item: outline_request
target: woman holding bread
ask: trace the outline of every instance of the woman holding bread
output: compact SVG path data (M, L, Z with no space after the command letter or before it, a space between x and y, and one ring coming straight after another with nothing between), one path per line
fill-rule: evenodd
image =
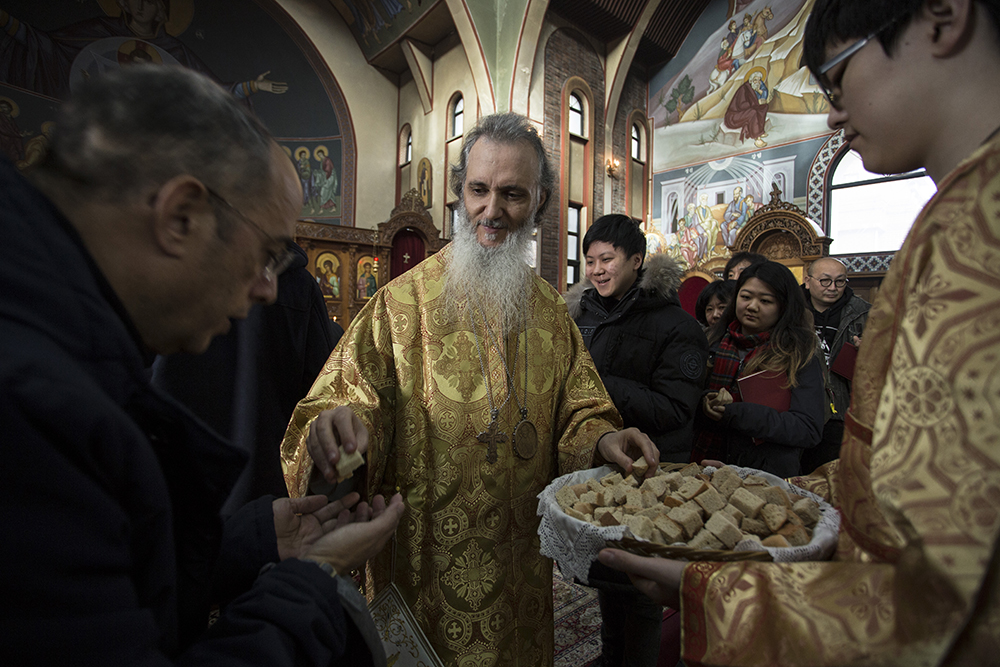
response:
M750 266L742 272L736 284L736 294L721 318L708 332L711 351L707 389L696 424L692 460L715 459L731 464L759 469L783 477L798 475L802 451L819 443L824 421L824 382L822 362L816 354L817 341L801 290L789 269L779 263L768 261Z

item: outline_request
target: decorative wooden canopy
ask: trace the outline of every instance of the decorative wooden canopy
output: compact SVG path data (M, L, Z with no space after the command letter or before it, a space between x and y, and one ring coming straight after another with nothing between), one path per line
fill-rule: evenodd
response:
M734 254L743 251L756 252L776 261L808 263L818 258L829 254L830 238L822 235L809 220L804 211L791 203L782 201L780 197L782 193L777 184L773 184L770 202L758 209L739 232L731 249Z
M434 225L431 217L424 205L421 197L417 189L412 189L403 196L399 205L392 210L390 217L387 221L378 224L379 245L387 249L392 247L393 240L397 233L405 228L416 232L423 237L428 255L436 253L448 243L448 239L441 238L440 231Z

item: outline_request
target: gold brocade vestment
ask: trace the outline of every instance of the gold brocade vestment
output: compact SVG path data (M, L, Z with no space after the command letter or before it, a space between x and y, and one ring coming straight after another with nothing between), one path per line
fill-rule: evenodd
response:
M893 262L873 305L859 352L841 459L792 482L825 496L841 510L843 519L838 550L832 562L779 564L692 563L685 568L682 586L683 657L687 665L891 665L898 666L999 664L1000 658L1000 392L1000 141L998 137L977 151L948 175L918 218Z
M538 431L538 452L529 460L519 459L510 446L513 429L520 419L516 397L507 398L508 383L502 360L478 319L479 345L489 382L485 384L475 335L467 316L459 317L442 293L450 246L381 289L354 320L307 397L297 406L281 449L286 481L292 497L305 494L312 466L303 442L310 420L323 410L349 404L369 430L367 488L369 495L401 492L407 509L398 527L395 581L439 656L448 666L552 665L554 651L551 562L539 554L537 495L556 476L593 466L594 445L602 434L620 428L620 420L560 295L535 275L527 305L527 330L501 340L517 397L524 406L524 353L528 355L527 415ZM476 439L490 424L489 386L505 440L498 445L495 465L487 462L487 445ZM367 575L369 596L377 595L389 582L389 548L370 563ZM515 336L520 353L515 360Z

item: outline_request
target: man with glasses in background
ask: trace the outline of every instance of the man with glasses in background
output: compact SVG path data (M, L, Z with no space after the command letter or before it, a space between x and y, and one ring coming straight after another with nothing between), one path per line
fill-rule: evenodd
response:
M901 173L924 167L939 189L923 210L894 258L871 309L856 367L840 459L792 482L828 498L843 517L836 552L828 562L776 563L683 562L606 550L599 555L604 564L632 573L635 585L661 603L681 609L684 627L682 657L692 665L995 665L1000 652L1000 259L1000 53L1000 3L996 0L817 0L805 31L804 62L824 85L832 102L827 121L859 153L868 172Z
M849 406L854 365L853 361L871 305L860 297L856 296L848 285L847 270L843 263L833 258L825 257L815 261L809 266L803 287L808 307L813 315L817 336L824 354L828 372L827 389L833 393L830 398L834 412L825 423L822 440L817 446L804 451L801 466L802 473L807 475L821 465L838 458L844 429L844 416Z
M8 160L0 159L0 407L0 629L0 665L278 665L385 664L384 652L363 598L346 578L331 576L360 566L389 540L402 513L402 498L376 498L348 513L358 494L333 502L315 496L293 500L264 498L249 504L222 528L218 512L247 460L244 452L215 434L168 394L149 384L148 365L156 353L201 352L258 304L275 302L278 276L294 258L289 247L302 197L294 167L263 126L228 93L203 76L183 68L137 65L92 79L61 106L48 155L24 178ZM208 629L210 604L223 605L217 621Z

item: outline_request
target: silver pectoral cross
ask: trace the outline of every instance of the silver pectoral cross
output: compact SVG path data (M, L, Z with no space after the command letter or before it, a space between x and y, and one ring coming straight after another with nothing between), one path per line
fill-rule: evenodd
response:
M497 444L506 442L506 433L499 431L498 420L498 412L493 410L492 419L486 430L477 436L477 440L488 445L487 454L486 458L488 463L493 464L497 462L498 458Z

